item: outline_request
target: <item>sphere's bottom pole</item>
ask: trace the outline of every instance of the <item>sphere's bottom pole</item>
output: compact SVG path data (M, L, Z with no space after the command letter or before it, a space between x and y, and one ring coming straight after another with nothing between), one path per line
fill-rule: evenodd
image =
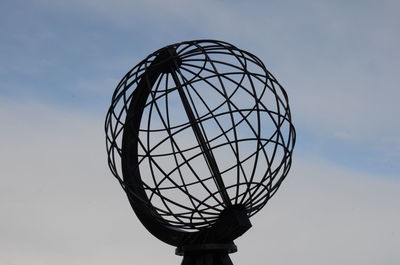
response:
M176 254L184 257L183 258L181 265L233 265L233 264L228 254L236 252L237 250L236 246L232 243L230 244L206 244L194 246L187 246L181 247L176 249Z

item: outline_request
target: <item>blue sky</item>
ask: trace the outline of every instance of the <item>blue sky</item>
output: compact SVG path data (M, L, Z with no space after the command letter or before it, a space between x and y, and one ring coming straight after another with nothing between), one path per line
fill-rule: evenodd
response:
M41 1L28 2L6 1L2 7L1 82L1 97L13 100L32 99L99 113L104 110L109 101L110 89L126 71L149 53L162 46L183 40L206 38L224 39L249 50L263 59L268 67L282 82L290 94L300 137L298 152L312 152L359 169L390 176L399 172L400 149L398 140L399 124L396 120L397 103L396 71L399 66L397 26L391 2L363 4L341 4L305 2L301 4L281 2L245 4L241 3L229 4L223 1L207 1L201 4L183 4L182 12L178 11L174 4L168 5L165 10L156 9L157 2L143 3L92 1L62 3Z
M67 264L113 263L128 264L130 254L138 255L134 239L126 239L139 233L144 246L157 245L166 257L173 254L172 250L150 238L138 223L129 233L135 218L105 165L103 122L113 90L122 76L139 61L158 48L179 41L204 38L224 40L257 55L282 84L288 93L298 135L293 168L269 210L267 205L253 229L274 235L274 242L292 242L286 246L294 258L277 258L284 245L267 243L255 232L242 240L261 242L273 251L264 253L277 264L308 264L312 252L326 253L315 259L321 264L347 263L352 264L375 264L383 259L383 264L399 264L400 258L392 246L400 244L400 230L391 226L399 221L400 153L400 115L398 80L400 66L399 3L395 1L182 1L104 1L56 1L39 0L35 1L1 1L0 8L0 115L2 123L2 175L1 207L7 218L0 222L0 230L8 235L1 240L0 264L25 264L28 257L31 264L49 264L60 258ZM319 240L342 251L342 258L332 256L331 263L324 259L331 254L315 243ZM356 231L358 240L351 240L345 251L335 235ZM237 264L242 264L251 251L243 249L243 254L238 253ZM327 224L307 222L309 215ZM387 229L381 232L386 238L372 232L377 227ZM103 248L111 250L97 257L94 253ZM103 231L113 243L114 248L100 235ZM58 204L65 208L68 215L63 219ZM104 219L101 224L93 225L94 216ZM126 217L116 231L110 228ZM54 243L64 241L65 246L57 248ZM369 256L366 261L352 253ZM261 228L264 222L279 228L270 227ZM107 210L120 218L104 215ZM177 264L180 260L175 258L170 264ZM76 239L85 245L74 245ZM298 199L304 203L295 207ZM372 193L375 200L369 201ZM67 260L72 255L78 258Z

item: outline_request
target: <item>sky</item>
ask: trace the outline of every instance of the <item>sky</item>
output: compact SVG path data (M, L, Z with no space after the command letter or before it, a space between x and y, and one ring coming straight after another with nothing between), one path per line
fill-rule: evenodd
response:
M399 264L400 224L400 116L398 80L400 66L399 1L231 1L223 0L185 1L128 1L124 0L14 1L3 0L0 4L0 150L0 264L8 265L159 264L180 264L181 258L174 255L174 249L152 237L138 221L123 192L107 167L105 147L104 120L114 88L125 73L152 52L166 45L186 40L201 39L214 39L226 41L257 55L285 88L288 94L297 136L292 169L279 190L262 211L252 218L253 228L236 241L239 251L231 256L234 264L340 264L359 265L378 264L392 265Z

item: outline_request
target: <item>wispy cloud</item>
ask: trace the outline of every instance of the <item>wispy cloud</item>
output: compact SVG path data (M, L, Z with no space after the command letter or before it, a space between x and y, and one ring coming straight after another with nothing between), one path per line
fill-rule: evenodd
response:
M133 256L142 263L178 264L181 258L173 256L173 250L150 236L138 222L122 192L106 167L103 128L103 116L117 81L129 69L149 53L164 45L183 40L203 38L223 39L258 55L287 89L299 138L293 169L281 189L266 208L253 219L254 227L238 242L239 252L231 257L239 263L246 264L261 260L276 264L396 264L400 262L396 247L400 244L398 178L400 154L399 92L397 78L400 70L398 1L335 1L273 1L256 3L224 1L63 1L36 0L20 8L18 1L3 3L1 10L0 77L1 166L0 204L3 214L0 220L0 264L108 264L113 263L130 264ZM394 178L383 178L389 167ZM155 256L154 250L162 252ZM82 109L90 109L89 114Z
M399 24L396 13L398 4L392 1L361 3L341 3L304 1L300 4L293 1L250 4L221 1L155 1L135 2L122 0L113 2L103 1L71 1L67 3L48 1L38 1L39 6L68 17L77 16L86 24L89 19L113 25L128 34L128 38L113 40L117 42L130 40L137 50L144 45L144 40L156 49L160 46L177 41L195 38L223 38L257 54L287 88L291 97L294 115L301 126L339 140L369 142L373 139L383 139L377 146L395 138L400 132L400 127L395 114L400 111L396 100L399 96L396 77L399 69L399 53L397 48L400 44L400 37L396 34ZM147 47L143 54L133 53L139 60L152 50ZM107 56L101 55L105 59L98 63L103 66ZM102 47L102 43L97 43L97 47ZM117 78L111 75L107 78ZM112 64L106 63L112 68Z
M2 180L0 199L3 217L0 221L1 238L0 262L15 264L28 262L33 265L45 263L70 264L85 264L89 262L103 264L117 261L122 264L131 263L131 256L142 263L152 263L164 261L168 264L178 264L180 257L175 257L172 248L152 238L138 222L119 186L108 171L103 143L102 119L77 112L66 111L59 108L36 102L2 102L0 121L8 126L0 132L3 151L0 158L4 162L1 171ZM323 160L314 158L296 158L294 167L279 191L262 212L253 218L254 227L237 242L240 252L231 256L238 263L252 263L256 260L268 260L275 264L309 264L310 260L319 264L349 263L354 264L375 264L379 260L384 260L386 265L399 263L396 246L400 243L399 217L399 183L395 180L381 179L373 174L368 176L346 168L340 168ZM155 256L149 253L161 252Z

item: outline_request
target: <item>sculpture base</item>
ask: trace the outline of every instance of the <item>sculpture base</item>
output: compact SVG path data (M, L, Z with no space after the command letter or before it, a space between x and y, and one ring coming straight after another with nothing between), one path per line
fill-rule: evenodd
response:
M176 250L177 255L183 256L183 260L181 265L233 265L233 264L228 254L233 253L237 251L237 247L232 243L228 244L208 244L194 245L178 247Z

